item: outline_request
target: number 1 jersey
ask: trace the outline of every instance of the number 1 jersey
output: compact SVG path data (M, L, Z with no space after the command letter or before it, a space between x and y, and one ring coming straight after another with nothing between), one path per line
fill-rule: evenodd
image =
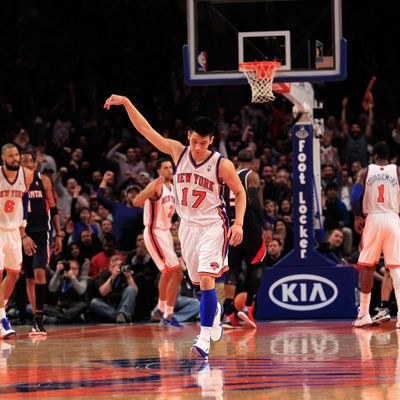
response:
M363 214L382 213L394 213L398 214L400 211L400 197L399 184L398 167L393 164L382 166L374 164L368 165L363 201Z
M174 179L174 185L177 203L176 204L176 209L183 222L199 224L205 226L217 222L222 221L226 224L227 219L223 197L223 187L219 175L219 168L222 157L218 152L212 151L210 155L202 162L197 164L192 157L189 146L186 146L177 163Z

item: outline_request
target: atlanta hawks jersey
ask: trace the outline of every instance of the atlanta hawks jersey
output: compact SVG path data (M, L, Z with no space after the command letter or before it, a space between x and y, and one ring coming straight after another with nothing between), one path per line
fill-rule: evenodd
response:
M165 183L162 186L162 190L160 198L158 200L152 201L150 199L146 200L144 207L144 225L149 227L166 230L170 229L171 225L171 219L175 211L175 198L174 189L171 183L170 189Z
M223 191L219 176L219 167L222 157L218 152L211 152L208 158L197 165L191 154L189 146L186 146L178 161L174 178L174 184L176 196L176 208L179 215L183 221L194 223L201 225L208 225L220 221L224 221L227 219L225 209L225 205L222 197Z
M13 230L18 228L21 226L23 219L23 211L22 198L26 189L25 178L23 167L19 167L15 180L11 183L5 175L3 167L1 167L0 178L0 229L7 230Z
M50 210L49 205L47 200L45 188L43 183L41 173L36 170L34 170L33 180L29 188L28 194L29 198L29 203L26 232L29 234L35 232L45 232L51 230L50 219Z
M394 213L398 214L400 211L400 198L399 179L396 165L392 164L383 166L372 164L368 166L363 199L363 214L382 213Z

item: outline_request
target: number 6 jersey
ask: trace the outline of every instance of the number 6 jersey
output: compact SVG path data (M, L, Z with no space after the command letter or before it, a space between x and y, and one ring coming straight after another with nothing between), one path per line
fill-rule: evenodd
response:
M0 229L7 230L13 230L18 228L21 226L23 219L23 213L22 198L26 189L25 179L25 175L22 167L19 167L16 177L13 182L10 182L5 175L3 167L0 167Z
M219 172L219 168L222 157L218 152L213 151L203 162L196 164L190 152L190 148L186 145L177 163L174 178L174 185L177 201L176 206L178 214L184 222L193 223L205 226L222 220L224 222L227 220L223 198L223 187L220 182Z

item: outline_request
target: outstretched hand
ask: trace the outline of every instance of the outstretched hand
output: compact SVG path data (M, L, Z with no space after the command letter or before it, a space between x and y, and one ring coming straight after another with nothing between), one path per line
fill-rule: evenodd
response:
M108 111L112 105L123 105L126 99L126 97L124 96L113 94L107 99L104 105L104 109L105 107Z

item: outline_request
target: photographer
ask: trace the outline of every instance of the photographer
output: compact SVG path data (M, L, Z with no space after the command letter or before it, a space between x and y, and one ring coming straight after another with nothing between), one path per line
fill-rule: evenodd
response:
M157 301L158 293L156 281L159 271L148 252L144 242L143 234L138 234L136 241L136 250L127 256L127 261L135 273L135 281L139 289L139 294L137 298L137 306L135 314L135 321L147 320L150 319L150 314Z
M132 317L135 309L136 299L138 288L133 278L133 273L130 265L122 265L122 261L120 255L115 255L110 258L109 266L107 270L102 270L96 282L101 298L94 298L90 303L90 309L99 317L103 320L110 322L124 323L132 321Z
M84 263L81 268L76 260L71 260L67 261L59 261L56 266L56 270L49 283L49 293L57 293L57 300L55 306L45 305L45 314L51 317L55 317L55 323L68 323L80 321L79 317L87 308L86 296L87 281L88 263Z

